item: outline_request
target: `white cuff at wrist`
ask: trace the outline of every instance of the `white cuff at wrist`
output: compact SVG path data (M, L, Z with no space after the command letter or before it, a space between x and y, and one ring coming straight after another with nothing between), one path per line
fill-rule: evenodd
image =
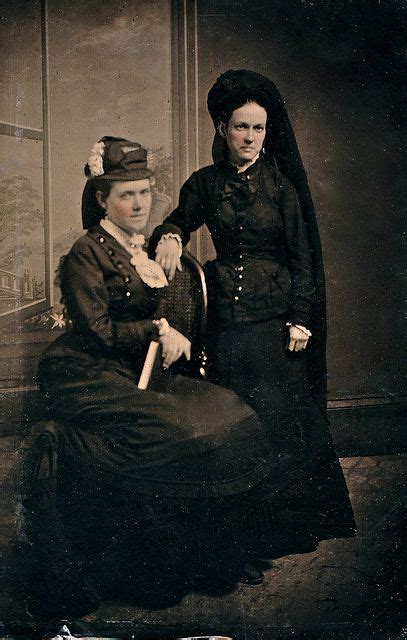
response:
M165 240L170 239L170 238L174 239L178 242L179 250L179 258L182 254L183 247L182 242L182 240L179 234L172 233L168 233L163 235L157 244L157 246L164 244Z
M300 330L304 333L309 337L313 336L312 335L311 331L302 325L294 324L290 322L288 322L287 321L286 326L293 326Z

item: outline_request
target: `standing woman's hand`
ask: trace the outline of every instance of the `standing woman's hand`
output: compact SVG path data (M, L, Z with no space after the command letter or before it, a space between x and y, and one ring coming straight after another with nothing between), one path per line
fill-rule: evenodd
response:
M174 278L176 270L182 271L181 260L180 242L174 237L169 237L165 238L163 237L157 245L155 261L162 267L167 277L170 281Z
M289 328L288 350L293 351L301 351L305 349L307 345L308 341L311 336L311 332L304 327L299 326L295 325L290 325Z

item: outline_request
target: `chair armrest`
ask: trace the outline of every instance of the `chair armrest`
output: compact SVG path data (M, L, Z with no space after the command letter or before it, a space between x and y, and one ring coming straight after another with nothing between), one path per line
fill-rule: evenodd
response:
M173 364L167 372L162 369L159 345L155 340L150 344L138 385L139 389L147 389L149 383L154 381L154 390L164 390L170 377L170 373L181 373L193 377L202 377L206 359L203 353L204 349L203 341L206 330L207 300L207 291L204 273L201 264L185 250L181 258L183 271L177 273L163 293L156 315L157 318L164 317L168 320L169 324L178 330L190 340L192 345L191 362L186 362L182 359Z

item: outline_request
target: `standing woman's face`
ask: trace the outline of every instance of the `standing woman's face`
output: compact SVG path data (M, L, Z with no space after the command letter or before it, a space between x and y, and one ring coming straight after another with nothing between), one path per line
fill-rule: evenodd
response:
M227 125L221 125L220 132L225 139L229 150L229 159L232 163L242 166L249 165L256 157L260 152L263 146L266 132L267 114L266 110L255 102L249 102L234 110Z

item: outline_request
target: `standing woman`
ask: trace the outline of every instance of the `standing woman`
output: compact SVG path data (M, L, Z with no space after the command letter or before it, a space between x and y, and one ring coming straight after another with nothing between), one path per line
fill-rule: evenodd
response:
M275 550L285 553L312 549L322 539L355 535L353 515L340 465L333 448L326 418L325 316L324 278L321 251L315 215L306 177L291 126L281 96L273 83L262 75L246 70L229 70L220 76L208 94L208 106L216 131L213 148L214 164L193 173L181 189L179 205L153 234L149 250L171 279L180 266L177 254L177 234L185 245L191 233L206 223L218 254L216 259L206 265L209 293L209 320L208 345L213 379L232 389L253 406L265 425L276 459L274 469L279 528L275 538Z

